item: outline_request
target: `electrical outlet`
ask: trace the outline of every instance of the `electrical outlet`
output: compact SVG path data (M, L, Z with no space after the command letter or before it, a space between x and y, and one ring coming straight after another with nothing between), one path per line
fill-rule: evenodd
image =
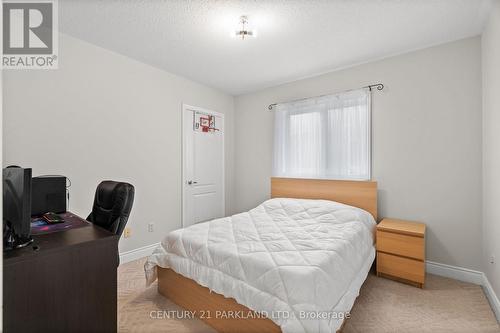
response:
M131 229L129 228L125 228L124 231L124 238L128 238L131 237Z
M489 259L490 264L494 264L495 262L495 256L491 255L493 256L490 256L490 261Z
M154 230L154 223L149 223L148 226L148 232L153 232Z

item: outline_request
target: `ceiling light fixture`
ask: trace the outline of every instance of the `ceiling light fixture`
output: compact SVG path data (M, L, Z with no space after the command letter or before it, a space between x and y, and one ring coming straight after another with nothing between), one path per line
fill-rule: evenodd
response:
M248 17L244 15L240 17L240 29L239 29L235 31L233 36L236 37L240 38L243 40L246 38L252 37L256 37L257 35L256 31L248 28Z

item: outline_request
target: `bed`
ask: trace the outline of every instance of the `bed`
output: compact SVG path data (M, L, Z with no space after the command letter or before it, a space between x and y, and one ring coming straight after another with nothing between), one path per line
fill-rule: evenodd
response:
M335 332L340 330L354 302L375 258L374 237L375 222L377 215L377 183L370 181L346 181L276 178L271 178L271 198L250 211L198 224L169 233L144 265L148 285L158 279L158 289L160 293L182 307L193 312L201 319L220 332Z

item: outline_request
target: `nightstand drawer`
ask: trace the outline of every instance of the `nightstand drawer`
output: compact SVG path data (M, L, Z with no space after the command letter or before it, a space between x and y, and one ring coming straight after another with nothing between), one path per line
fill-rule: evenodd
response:
M425 260L425 247L424 238L389 232L377 231L377 236L376 240L377 244L377 250L383 252L390 253L421 260Z
M424 284L425 278L425 263L421 261L405 258L379 252L377 255L377 272L404 279Z

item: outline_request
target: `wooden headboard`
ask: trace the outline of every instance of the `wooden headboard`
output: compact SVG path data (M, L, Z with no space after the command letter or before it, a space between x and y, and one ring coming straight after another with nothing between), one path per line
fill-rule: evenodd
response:
M273 177L271 180L271 198L282 197L289 198L312 199L322 199L335 201L360 208L372 214L377 221L377 181L356 181L334 180L312 179L279 178Z

